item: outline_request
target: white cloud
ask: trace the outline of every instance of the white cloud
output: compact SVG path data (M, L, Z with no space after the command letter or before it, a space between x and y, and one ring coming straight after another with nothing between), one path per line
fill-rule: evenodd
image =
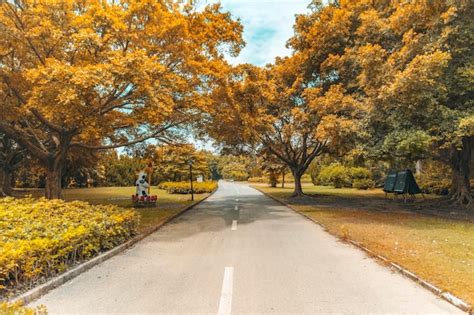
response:
M244 28L244 38L247 44L238 57L234 58L229 57L229 61L234 64L245 63L250 63L261 66L274 61L275 57L291 55L291 51L285 47L287 41L293 34L293 27L295 20L295 15L307 12L307 7L310 1L308 0L222 0L221 2L225 11L229 11L234 18L240 18Z

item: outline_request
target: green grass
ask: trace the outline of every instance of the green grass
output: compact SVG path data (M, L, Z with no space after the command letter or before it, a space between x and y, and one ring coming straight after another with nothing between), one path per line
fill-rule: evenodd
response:
M151 189L151 195L157 195L157 207L149 208L135 208L141 215L139 230L143 231L151 227L162 224L164 221L180 212L183 208L193 203L190 195L170 194L153 186ZM64 189L63 193L66 201L79 200L86 201L92 204L112 204L127 208L132 208L131 196L135 193L135 186L130 187L108 187L86 188L80 188ZM34 197L39 197L43 196L43 191L38 189L27 189L25 190L19 190L15 191L15 196L20 197L30 194ZM195 194L195 202L201 200L209 194Z
M408 212L390 211L391 201L375 202L371 205L387 205L380 211L365 208L367 200L383 198L383 193L378 190L370 191L359 191L351 189L336 189L329 187L305 187L305 192L319 194L320 198L289 198L292 189L271 188L259 185L260 189L292 205L295 209L304 213L324 224L329 232L342 238L355 240L377 253L382 255L413 272L444 290L452 292L474 306L474 237L474 224L466 221L459 221L428 216ZM325 203L323 199L331 200ZM321 196L329 194L327 198Z

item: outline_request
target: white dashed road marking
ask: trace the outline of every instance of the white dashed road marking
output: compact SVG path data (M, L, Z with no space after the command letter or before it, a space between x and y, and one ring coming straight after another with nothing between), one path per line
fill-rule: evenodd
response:
M231 231L232 230L237 230L237 220L233 220L232 225Z
M233 289L233 277L234 267L225 267L224 271L224 275L219 305L218 314L221 315L226 315L231 314L232 301Z

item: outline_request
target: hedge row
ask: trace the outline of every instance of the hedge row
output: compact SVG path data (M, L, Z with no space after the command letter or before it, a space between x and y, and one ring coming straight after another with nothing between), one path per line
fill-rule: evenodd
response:
M124 242L136 234L139 221L139 214L132 210L125 210L116 206L108 205L91 205L82 201L66 202L59 200L34 199L28 198L23 199L5 198L0 200L0 293L5 293L9 290L17 288L25 289L34 285L40 280L47 278L64 271L68 268L103 251L110 249Z
M191 194L191 186L189 182L163 182L158 185L158 188L166 191L171 194ZM198 194L203 193L210 193L217 188L217 182L213 181L207 182L193 182L193 189L194 193Z
M11 315L47 315L48 313L46 307L42 305L34 308L24 306L20 303L11 303L4 302L0 303L0 314Z

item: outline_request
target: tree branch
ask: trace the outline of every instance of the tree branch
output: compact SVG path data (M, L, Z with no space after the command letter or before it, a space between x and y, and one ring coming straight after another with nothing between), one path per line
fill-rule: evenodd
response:
M34 109L30 109L30 112L43 124L50 129L59 133L63 133L68 131L66 130L60 126L56 125L57 124L52 123L45 118L38 110L33 108Z
M49 154L48 152L43 150L36 145L31 141L29 136L20 128L14 125L12 125L5 121L0 121L0 130L8 136L16 141L21 146L25 148L32 154L37 158L42 161L44 161L48 158Z
M105 145L91 145L75 142L71 143L71 147L78 147L87 149L92 150L105 150L117 148L131 145L136 144L157 136L159 134L171 128L179 125L183 123L182 121L176 123L167 125L167 126L161 128L150 134L131 141L129 141L117 144Z

